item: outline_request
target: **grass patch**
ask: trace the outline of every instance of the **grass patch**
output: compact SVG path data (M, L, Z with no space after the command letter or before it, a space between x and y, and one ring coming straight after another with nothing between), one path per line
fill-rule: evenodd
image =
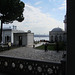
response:
M55 45L48 45L47 48L49 50L55 50ZM45 46L44 45L40 45L42 46L36 47L36 49L45 50Z
M48 44L47 49L48 50L56 50L56 44ZM59 50L64 51L62 50L66 50L66 47L63 42L59 42ZM36 47L36 49L45 50L45 45L40 45L42 46Z

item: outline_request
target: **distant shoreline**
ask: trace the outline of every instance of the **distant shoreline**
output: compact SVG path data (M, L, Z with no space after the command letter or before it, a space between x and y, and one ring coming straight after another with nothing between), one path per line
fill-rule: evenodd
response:
M34 36L34 40L36 41L45 40L49 40L49 36Z
M34 35L34 37L49 37L49 35Z

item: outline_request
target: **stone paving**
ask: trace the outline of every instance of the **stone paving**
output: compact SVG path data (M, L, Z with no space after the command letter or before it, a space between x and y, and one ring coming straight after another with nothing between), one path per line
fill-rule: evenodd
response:
M61 58L62 60L63 51L55 52L57 51L49 51L45 52L44 50L40 50L29 47L22 47L15 49L6 51L0 52L0 56L6 56L13 57L26 59L39 60L44 61L55 62L60 63Z

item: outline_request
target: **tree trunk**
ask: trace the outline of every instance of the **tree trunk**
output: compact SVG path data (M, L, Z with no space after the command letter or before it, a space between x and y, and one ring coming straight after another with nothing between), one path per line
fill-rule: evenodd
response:
M1 19L1 25L0 36L0 44L2 41L2 33L3 25L3 21Z

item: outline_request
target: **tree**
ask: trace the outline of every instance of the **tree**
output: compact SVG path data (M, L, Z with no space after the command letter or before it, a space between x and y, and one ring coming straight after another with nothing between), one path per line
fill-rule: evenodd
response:
M23 13L25 5L22 1L18 0L0 0L0 15L1 25L0 38L0 43L2 40L2 34L3 24L13 23L13 21L17 20L18 22L22 22L24 20Z

